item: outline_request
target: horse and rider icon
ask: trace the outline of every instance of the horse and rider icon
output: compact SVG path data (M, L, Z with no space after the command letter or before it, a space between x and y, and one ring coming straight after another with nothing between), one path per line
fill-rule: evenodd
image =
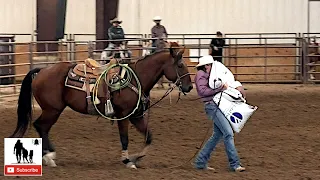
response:
M21 159L23 162L24 163L33 163L33 154L34 156L33 152L35 152L32 150L28 151L23 145L23 144L20 140L19 138L15 144L14 149L14 154L16 155L17 163L21 164ZM38 139L34 140L33 144L35 145L39 145L39 141L37 140ZM29 154L29 159L28 157Z

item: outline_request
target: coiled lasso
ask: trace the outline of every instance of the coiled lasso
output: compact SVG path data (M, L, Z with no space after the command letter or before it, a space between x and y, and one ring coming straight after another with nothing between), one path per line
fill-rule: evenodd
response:
M120 118L113 118L105 116L104 114L99 111L95 103L93 103L95 108L98 113L103 117L110 120L117 121L123 120L126 119L136 112L135 111L139 108L142 92L142 88L139 80L137 76L133 70L126 64L111 64L107 69L103 71L97 80L93 88L93 102L97 98L98 94L98 89L100 84L100 80L103 78L108 86L111 88L116 89L121 89L127 87L130 83L132 79L132 74L135 79L137 83L138 95L138 100L136 106L131 113L124 117ZM131 73L127 73L127 78L122 82L120 79L120 84L116 83L117 84L111 84L106 80L107 74L109 71L111 69L115 67L118 66L122 67L122 70L125 69L129 71Z

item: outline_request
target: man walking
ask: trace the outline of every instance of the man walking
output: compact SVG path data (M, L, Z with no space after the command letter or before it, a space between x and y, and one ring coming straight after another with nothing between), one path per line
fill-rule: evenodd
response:
M213 56L214 60L216 60L222 63L223 49L223 48L225 45L225 40L223 38L223 34L219 31L216 32L217 37L212 39L210 44L211 50L211 55Z

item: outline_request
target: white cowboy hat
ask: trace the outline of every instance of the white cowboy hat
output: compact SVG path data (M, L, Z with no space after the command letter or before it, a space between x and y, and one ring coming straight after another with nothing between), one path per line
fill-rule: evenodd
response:
M118 22L120 24L123 22L121 21L116 17L117 18L115 18L111 20L110 19L110 23Z
M197 66L196 64L196 67L205 66L203 65L212 64L214 62L213 57L210 55L206 55L208 56L204 56L200 58L199 57L199 62Z
M163 19L159 16L155 16L153 19L153 21L161 21Z

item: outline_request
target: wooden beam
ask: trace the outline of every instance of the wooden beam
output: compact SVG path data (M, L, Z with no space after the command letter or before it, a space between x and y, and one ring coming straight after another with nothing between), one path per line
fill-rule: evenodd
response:
M96 0L96 39L99 40L107 40L108 38L107 32L109 27L111 27L111 25L109 21L114 18L117 17L118 12L119 0ZM97 43L96 48L100 50L104 49L108 44L109 43Z
M56 5L58 0L37 0L37 41L55 41L56 29L56 19L57 7ZM56 44L48 44L47 47L46 47L46 44L37 44L37 51L42 52L46 51L46 48L50 51L54 51L58 50L58 45Z
M58 41L58 40L63 38L64 36L65 18L66 12L67 0L37 0L37 41ZM47 45L45 44L37 44L37 51L42 52L46 51L46 49L49 51L57 51L58 49L58 44L56 43L51 43Z

